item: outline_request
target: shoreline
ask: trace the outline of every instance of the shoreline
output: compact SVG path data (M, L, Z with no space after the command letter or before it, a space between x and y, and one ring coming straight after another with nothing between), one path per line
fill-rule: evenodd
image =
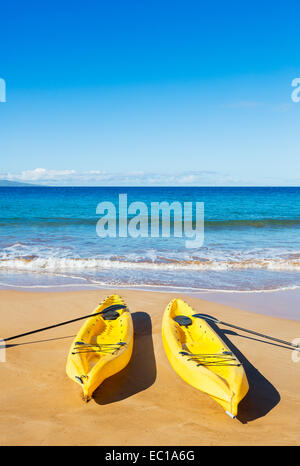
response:
M299 445L300 422L296 415L300 407L300 364L292 361L290 348L239 332L234 332L220 325L224 340L228 340L235 353L243 363L250 386L249 393L241 403L237 420L232 421L214 400L187 384L174 372L167 359L163 348L161 334L161 319L164 310L169 301L175 297L180 297L190 303L196 311L209 314L227 322L290 341L300 336L300 322L251 312L182 294L138 291L119 289L34 293L11 290L0 290L0 311L2 315L2 338L77 317L92 311L105 296L114 293L120 294L130 308L134 323L134 350L132 358L127 368L104 382L96 391L93 401L85 405L82 401L76 386L65 374L65 365L70 343L80 327L80 322L28 336L12 342L6 349L6 363L1 364L2 376L0 382L1 411L0 422L0 445L116 445L186 445ZM140 427L142 419L146 423L142 433Z
M292 320L300 321L300 311L298 303L300 302L300 288L290 289L260 290L238 290L207 290L191 291L187 288L181 290L175 287L174 290L163 286L155 288L151 285L147 286L143 285L141 286L132 286L116 287L120 291L133 291L157 293L168 293L181 294L185 296L194 297L204 300L234 307L253 313L262 314ZM69 285L53 286L44 285L46 286L11 286L0 288L0 292L5 291L12 291L30 293L53 293L99 291L113 288L105 286L82 285L74 284Z

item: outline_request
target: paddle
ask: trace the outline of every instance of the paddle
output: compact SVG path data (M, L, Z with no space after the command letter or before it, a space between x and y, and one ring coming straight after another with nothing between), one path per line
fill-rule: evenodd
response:
M25 336L36 333L51 329L57 327L71 323L101 314L105 314L106 312L113 311L126 308L126 306L124 305L115 304L106 308L99 312L92 314L87 315L74 319L56 324L46 327L38 329L21 334L2 339L5 342Z
M268 336L251 330L236 326L232 324L227 323L212 317L211 317L201 314L197 313L199 314L193 314L193 317L196 317L201 318L205 320L210 320L216 323L220 324L236 329L265 338L271 340L296 348L300 348L300 346L290 342L273 337Z

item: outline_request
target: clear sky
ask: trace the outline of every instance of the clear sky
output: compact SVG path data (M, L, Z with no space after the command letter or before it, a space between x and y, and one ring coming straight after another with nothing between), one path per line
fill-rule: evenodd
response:
M93 1L17 1L1 2L0 51L0 77L6 81L6 103L0 103L0 177L24 181L51 184L217 184L300 185L300 104L292 101L292 80L300 75L300 2L232 1L121 0Z

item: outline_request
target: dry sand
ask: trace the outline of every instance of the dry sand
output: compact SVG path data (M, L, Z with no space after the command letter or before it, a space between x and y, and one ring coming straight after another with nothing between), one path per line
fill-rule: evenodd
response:
M231 420L220 406L208 396L185 383L172 369L164 353L161 336L161 320L163 311L169 300L180 296L175 294L120 290L119 294L124 298L132 313L135 332L134 350L131 361L123 371L107 380L97 390L92 401L87 404L82 402L77 385L66 376L65 365L70 343L82 323L75 323L12 341L6 351L7 363L0 363L1 376L0 381L0 445L187 445L300 445L300 363L292 362L292 351L279 344L268 342L260 338L239 332L230 331L228 327L220 326L225 332L223 337L244 364L250 387L249 393L240 405L238 419ZM116 290L42 293L11 291L0 291L1 333L2 338L77 317L91 312L102 299ZM183 296L199 312L206 313L225 321L290 341L296 337L300 337L300 322L251 313L227 306Z

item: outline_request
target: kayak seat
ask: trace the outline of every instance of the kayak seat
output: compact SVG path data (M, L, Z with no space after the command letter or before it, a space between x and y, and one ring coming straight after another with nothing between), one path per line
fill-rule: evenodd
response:
M113 311L108 311L103 314L102 313L102 318L105 320L116 320L120 315L117 311L111 310Z
M115 305L112 305L102 310L101 313L102 315L108 312L116 311L117 310L126 309L126 305L117 304L113 304Z
M177 322L180 326L184 326L186 327L192 324L192 319L186 316L182 315L177 315L179 316L174 317L174 321Z

